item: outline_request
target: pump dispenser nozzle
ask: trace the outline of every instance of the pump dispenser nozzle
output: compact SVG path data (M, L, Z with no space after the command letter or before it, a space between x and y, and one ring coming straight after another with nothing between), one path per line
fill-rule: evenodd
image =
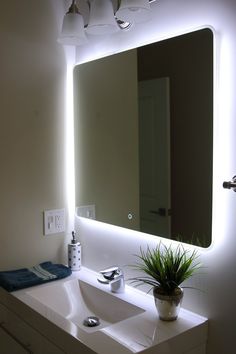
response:
M76 244L77 242L76 238L75 237L75 233L76 232L72 231L72 238L71 242L72 244Z

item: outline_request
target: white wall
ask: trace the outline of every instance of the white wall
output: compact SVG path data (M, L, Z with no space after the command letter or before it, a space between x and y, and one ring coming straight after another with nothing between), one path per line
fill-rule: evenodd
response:
M131 50L109 57L76 66L74 72L75 130L75 156L76 206L94 204L96 208L96 219L133 229L139 230L139 187L138 172L139 168L138 161L138 122L137 118L138 106L137 56L135 50ZM133 215L132 221L127 217L130 211ZM117 150L117 146L122 147Z
M12 0L1 2L0 21L0 41L1 45L0 66L0 162L1 169L0 178L0 270L29 266L45 260L59 260L63 251L65 234L48 237L43 236L43 209L66 207L67 200L65 166L65 123L65 98L66 60L63 48L56 42L58 27L64 11L64 2L56 0Z
M199 250L201 259L205 266L204 273L193 279L190 283L204 291L185 290L184 306L210 318L207 354L235 353L234 343L236 310L233 305L236 294L236 288L234 281L236 273L235 240L236 220L235 216L236 208L236 195L231 191L222 190L222 181L229 179L235 174L234 141L234 134L236 126L234 97L236 81L236 26L236 0L160 0L153 4L153 22L138 26L128 33L123 33L80 48L77 53L77 62L79 63L120 51L146 43L176 35L202 27L208 26L212 27L215 33L215 76L214 87L215 91L214 110L214 165L213 188L213 241L211 247L206 250ZM83 263L96 270L115 263L122 265L130 264L134 262L133 254L138 252L140 246L155 245L157 240L142 234L121 229L83 219L76 222L83 246ZM126 275L130 276L131 270L125 266Z

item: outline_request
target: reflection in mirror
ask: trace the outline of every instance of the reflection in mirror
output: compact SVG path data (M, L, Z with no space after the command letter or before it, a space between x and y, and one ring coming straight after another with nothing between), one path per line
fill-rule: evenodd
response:
M75 115L75 157L76 179L76 206L91 206L87 209L79 209L79 215L90 217L94 207L97 220L159 236L207 247L211 242L212 206L213 99L213 35L211 29L203 29L91 62L79 65L74 69Z

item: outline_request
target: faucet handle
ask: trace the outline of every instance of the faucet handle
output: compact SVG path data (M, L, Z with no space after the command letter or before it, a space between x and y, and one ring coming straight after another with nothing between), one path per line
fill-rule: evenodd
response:
M96 279L101 283L106 284L110 284L110 288L112 292L116 293L120 293L124 292L125 284L123 271L119 267L115 266L102 270L99 273L103 276Z
M103 275L103 277L109 281L111 281L122 275L123 275L123 273L121 269L117 266L113 266L113 267L108 268L100 271L99 273Z

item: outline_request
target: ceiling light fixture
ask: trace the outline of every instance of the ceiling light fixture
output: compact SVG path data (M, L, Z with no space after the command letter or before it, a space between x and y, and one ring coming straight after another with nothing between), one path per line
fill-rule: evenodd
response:
M87 28L86 27L86 32L90 34L97 35L109 34L120 31L116 20L114 16L114 11L112 2L109 0L91 0L89 1L90 5L90 9L89 20Z
M58 42L64 45L70 45L77 46L86 43L88 39L86 34L93 35L102 35L111 34L123 30L127 30L131 28L133 24L146 21L151 18L151 8L149 4L157 0L83 0L84 5L88 7L89 17L85 24L84 15L81 10L82 0L72 0L71 6L65 15L63 21L61 33L58 39Z
M84 27L84 20L76 4L76 0L72 0L72 3L68 11L65 15L63 21L61 33L58 39L58 42L64 45L73 45L75 46L83 44L87 41L87 38L85 34Z
M148 0L121 0L119 8L116 13L117 18L124 21L133 23L137 23L144 22L150 19L151 17L151 11L150 4Z

